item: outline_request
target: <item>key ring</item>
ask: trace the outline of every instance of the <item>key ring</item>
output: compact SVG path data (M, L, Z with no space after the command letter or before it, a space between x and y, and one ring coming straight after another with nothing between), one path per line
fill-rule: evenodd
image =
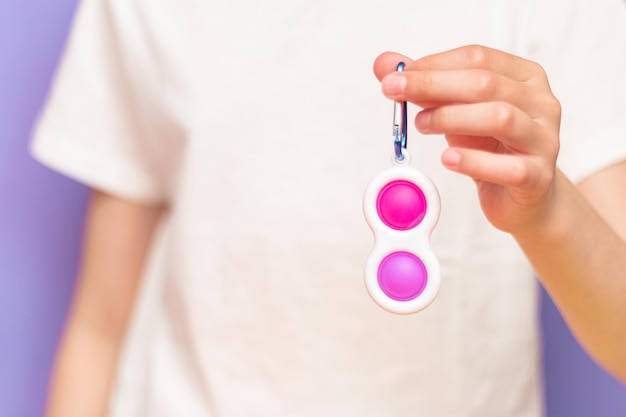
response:
M404 161L405 157L403 150L406 150L407 146L407 101L402 102L394 101L393 122L393 129L395 158L399 162ZM400 62L397 66L397 71L400 72L404 71L405 66L404 62Z

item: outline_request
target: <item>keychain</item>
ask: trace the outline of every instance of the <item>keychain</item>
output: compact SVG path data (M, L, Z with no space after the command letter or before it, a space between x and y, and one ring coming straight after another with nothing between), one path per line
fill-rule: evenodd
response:
M393 313L406 314L418 312L431 304L439 291L440 283L440 270L439 263L430 246L430 236L438 220L440 212L440 201L437 189L432 181L418 170L410 166L410 156L407 148L407 102L395 102L393 123L394 153L391 167L384 170L372 179L365 192L363 202L365 218L374 235L375 242L374 248L366 262L365 269L365 283L368 293L379 306ZM403 71L405 66L402 62L397 65L397 71Z

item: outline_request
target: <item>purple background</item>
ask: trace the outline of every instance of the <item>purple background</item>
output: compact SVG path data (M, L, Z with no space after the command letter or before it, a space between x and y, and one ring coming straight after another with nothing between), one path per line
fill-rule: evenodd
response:
M42 415L48 373L72 290L87 192L84 187L38 165L28 156L28 143L32 125L44 100L70 24L77 0L0 0L0 417L34 417ZM626 416L626 389L594 365L575 343L552 304L544 294L542 299L545 352L545 368L548 416L553 417L605 417Z

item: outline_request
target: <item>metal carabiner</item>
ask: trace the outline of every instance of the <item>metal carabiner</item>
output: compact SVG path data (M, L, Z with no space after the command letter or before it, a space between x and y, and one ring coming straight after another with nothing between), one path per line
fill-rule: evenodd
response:
M407 148L407 101L402 102L394 101L393 122L393 127L394 145L395 157L397 161L403 161L405 157L402 150ZM397 66L397 71L400 72L404 70L405 66L404 62L400 62Z

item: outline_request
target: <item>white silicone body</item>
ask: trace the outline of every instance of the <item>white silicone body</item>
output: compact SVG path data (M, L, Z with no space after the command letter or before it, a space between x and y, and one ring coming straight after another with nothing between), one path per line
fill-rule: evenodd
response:
M440 212L440 198L436 187L432 181L422 173L409 165L408 158L403 162L394 161L394 166L384 170L372 179L365 192L363 202L363 207L365 218L374 235L375 242L374 247L366 262L364 274L366 288L373 301L387 311L398 314L410 314L422 310L432 303L439 291L441 278L439 263L430 245L430 236L439 218ZM384 224L377 212L377 199L380 192L385 185L396 180L405 180L413 183L421 189L426 199L426 213L421 222L413 228L408 230L395 230ZM427 272L427 283L422 292L415 298L405 301L399 301L387 296L380 287L378 280L378 271L380 263L387 255L399 251L405 251L416 255L423 263Z

